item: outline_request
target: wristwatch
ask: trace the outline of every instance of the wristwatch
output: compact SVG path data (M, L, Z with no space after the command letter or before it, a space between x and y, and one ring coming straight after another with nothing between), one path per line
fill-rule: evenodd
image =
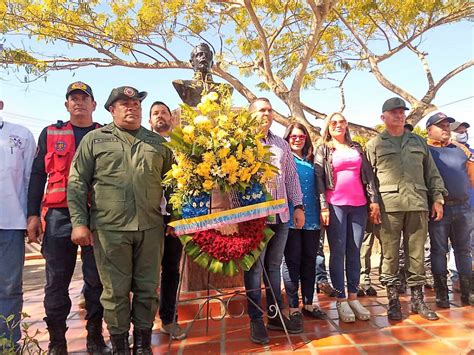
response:
M300 210L305 211L304 205L301 204L299 205L294 206L294 209L302 209Z

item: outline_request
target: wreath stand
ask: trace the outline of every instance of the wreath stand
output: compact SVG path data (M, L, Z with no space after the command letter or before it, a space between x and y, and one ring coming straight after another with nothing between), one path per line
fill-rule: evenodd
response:
M204 308L206 305L206 335L208 334L209 326L209 320L218 321L222 321L227 314L232 318L236 319L244 316L245 310L234 316L229 310L229 303L235 298L240 296L249 301L263 313L266 313L262 308L253 301L246 295L246 291L237 290L228 292L224 292L218 288L209 283L210 277L210 272L208 269L207 295L205 296L184 300L180 300L182 282L185 264L188 254L184 253L181 263L181 271L179 281L173 318L173 322L176 320L178 304L193 301L202 301L199 305L198 310L194 318L186 327L184 331L186 335L188 334ZM285 333L288 342L294 352L295 348L292 342L283 319L283 315L276 299L275 293L271 286L269 278L260 254L257 262L260 262L263 272L263 276L269 286L261 287L260 290L270 290L273 298L274 304L268 307L276 312L271 316L267 314L267 318L274 318L279 317ZM213 317L210 311L210 301L216 301L220 302L224 309L223 315L221 311L220 317ZM171 344L173 340L171 334L170 334L167 353L170 353L171 349ZM217 295L211 295L210 290L216 291ZM247 290L248 291L254 291L257 289Z

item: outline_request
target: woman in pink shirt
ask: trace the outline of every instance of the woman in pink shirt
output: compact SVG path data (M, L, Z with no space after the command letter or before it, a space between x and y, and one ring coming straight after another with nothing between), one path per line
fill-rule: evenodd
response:
M321 222L326 226L330 251L329 268L332 282L337 294L337 308L340 320L344 322L354 322L356 318L360 320L369 320L370 312L361 305L357 298L360 273L360 249L367 221L369 203L369 218L376 224L380 223L379 199L376 191L372 169L364 154L360 145L352 140L349 133L347 121L341 113L334 113L326 118L326 127L324 131L321 145L317 148L315 162L321 208ZM346 276L348 296L345 291L345 282L344 271Z

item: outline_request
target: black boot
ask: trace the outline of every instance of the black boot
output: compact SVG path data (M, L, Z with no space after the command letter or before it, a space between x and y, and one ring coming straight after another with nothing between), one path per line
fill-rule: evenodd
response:
M87 333L87 350L89 354L96 355L111 354L110 349L106 345L102 333L102 319L97 320L89 320L86 325Z
M67 355L68 353L67 348L67 344L65 336L67 329L66 325L59 325L48 324L48 329L50 340L48 347L48 355Z
M434 280L434 286L436 294L436 305L441 308L450 308L449 300L447 283L447 279L446 275L438 275L434 274L433 276Z
M128 340L129 332L124 332L126 333L111 335L110 338L112 345L112 354L117 355L130 355L131 353Z
M411 287L411 309L413 313L418 314L423 318L430 320L437 320L439 319L436 313L430 309L424 301L422 285Z
M394 285L391 285L387 286L387 296L389 300L387 315L389 320L402 320L402 315L400 301L399 302L398 286Z
M470 305L471 282L471 275L459 275L461 294L461 303L464 305Z
M133 355L152 355L151 342L152 329L135 328L133 332L134 343L133 350Z

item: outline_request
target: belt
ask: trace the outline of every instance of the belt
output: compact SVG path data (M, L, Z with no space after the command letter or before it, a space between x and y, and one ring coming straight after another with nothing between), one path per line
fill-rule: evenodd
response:
M454 206L461 205L465 204L468 200L468 198L464 199L449 200L445 201L445 205L448 206Z

